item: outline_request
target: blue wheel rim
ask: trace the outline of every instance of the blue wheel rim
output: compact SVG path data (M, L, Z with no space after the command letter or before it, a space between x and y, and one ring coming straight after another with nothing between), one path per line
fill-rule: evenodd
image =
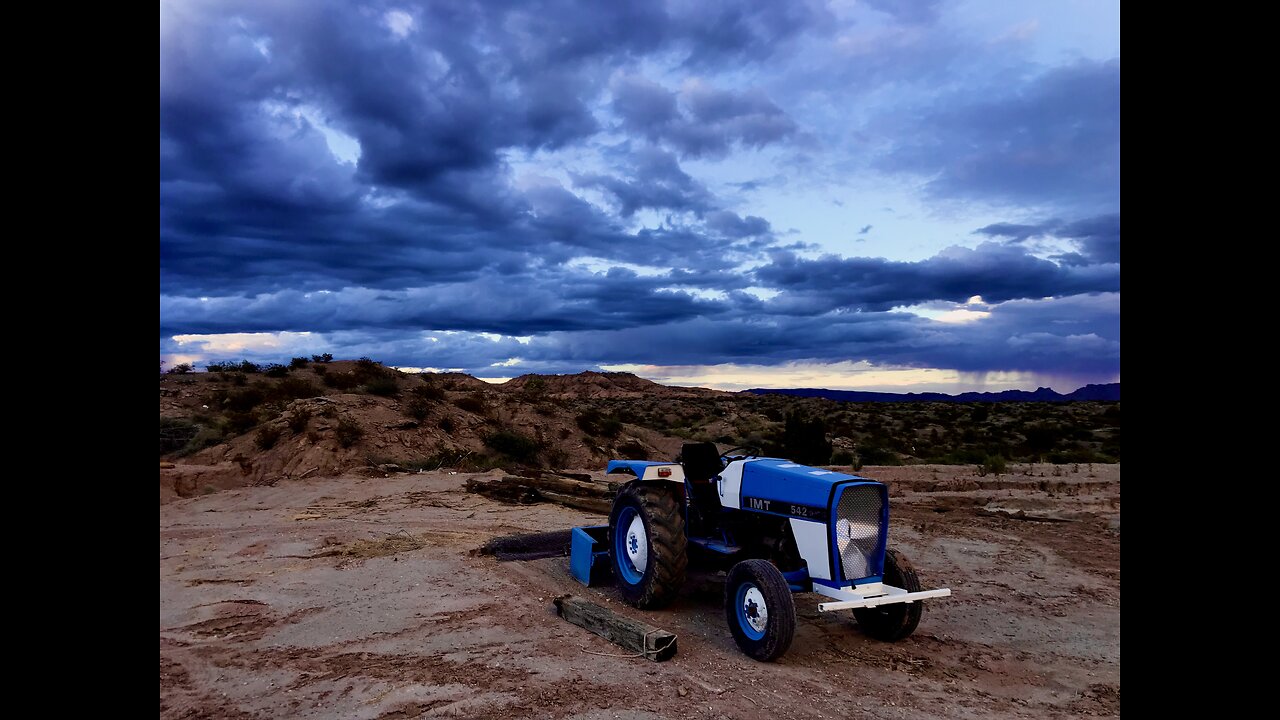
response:
M736 612L739 627L747 638L758 641L764 638L765 634L765 630L756 631L751 625L746 615L745 602L747 592L754 588L758 589L753 583L745 582L738 586L735 602Z
M631 561L625 545L628 529L638 513L633 507L625 507L619 515L614 530L614 549L615 566L622 581L629 585L638 585L643 579L643 572L638 571Z

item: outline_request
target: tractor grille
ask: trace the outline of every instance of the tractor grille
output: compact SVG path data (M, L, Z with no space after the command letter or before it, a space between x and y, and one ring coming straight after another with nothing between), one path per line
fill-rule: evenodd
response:
M883 485L857 485L848 488L842 492L837 506L835 536L836 550L840 556L844 579L850 581L882 574L883 527L881 523L884 506Z

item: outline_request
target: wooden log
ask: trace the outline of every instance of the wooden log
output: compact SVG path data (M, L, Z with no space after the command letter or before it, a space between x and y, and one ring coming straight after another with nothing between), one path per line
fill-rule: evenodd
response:
M534 468L515 467L505 469L508 474L526 478L541 478L549 476L555 476L589 483L593 481L592 476L588 473L577 473L558 470L545 470Z
M506 476L499 480L469 479L466 483L467 492L477 493L496 500L522 504L531 504L542 500L559 503L568 507L605 515L610 514L616 487L592 484L558 478L547 478L535 479L513 476Z
M612 510L612 500L601 498L589 498L563 494L547 490L539 490L539 494L546 499L560 504L564 506L608 516Z
M466 480L466 491L483 495L483 496L502 501L521 504L530 504L535 503L542 499L539 493L524 485L513 483L505 483L498 481L483 481L475 478Z
M504 476L501 482L527 486L540 490L548 490L559 493L587 497L612 497L616 492L616 486L610 487L614 484L600 484L590 483L550 476L535 478L512 476Z
M677 653L677 636L654 626L617 615L608 609L574 596L563 596L555 599L554 603L561 617L635 653L636 657L643 657L655 661L668 660Z

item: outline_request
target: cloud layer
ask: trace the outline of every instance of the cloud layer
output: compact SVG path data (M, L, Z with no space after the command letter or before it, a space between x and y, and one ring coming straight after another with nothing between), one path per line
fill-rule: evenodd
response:
M161 4L160 100L161 354L212 357L332 350L339 355L369 355L395 364L484 370L518 358L517 368L573 371L613 364L690 365L857 361L978 373L1016 371L1107 381L1119 374L1119 59L1075 58L1056 67L1033 62L1022 49L955 37L945 3L870 3L851 11L815 2L712 5L673 2L277 3L206 2ZM849 177L915 188L915 195L985 208L963 236L897 237L930 248L923 256L861 256L851 239L874 226L851 217L845 245L782 224L751 202L771 189L808 188ZM981 320L941 322L911 308L966 308L980 295ZM886 67L884 56L924 46L937 62ZM235 333L268 333L244 344L217 339ZM895 233L877 220L872 240Z

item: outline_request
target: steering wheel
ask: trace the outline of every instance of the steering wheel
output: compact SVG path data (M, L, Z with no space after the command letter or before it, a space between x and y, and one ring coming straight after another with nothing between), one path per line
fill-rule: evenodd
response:
M759 447L748 445L742 445L731 448L720 455L721 459L726 461L731 461L740 457L759 457L761 453ZM738 450L744 450L753 451L747 455L734 457L732 453Z

